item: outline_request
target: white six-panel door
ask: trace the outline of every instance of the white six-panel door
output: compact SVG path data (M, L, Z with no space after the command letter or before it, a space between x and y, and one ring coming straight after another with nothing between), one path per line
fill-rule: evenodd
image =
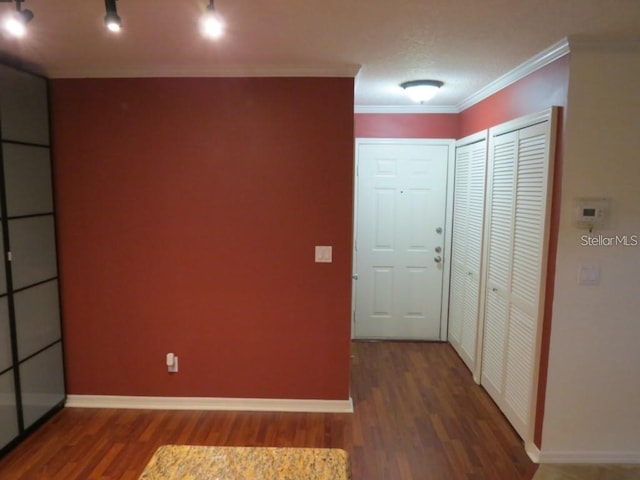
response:
M452 150L452 142L434 141L430 144L424 141L376 143L359 142L357 148L355 272L355 326L354 334L355 338L416 339L439 340L441 336L443 278L446 243L446 211L449 158Z

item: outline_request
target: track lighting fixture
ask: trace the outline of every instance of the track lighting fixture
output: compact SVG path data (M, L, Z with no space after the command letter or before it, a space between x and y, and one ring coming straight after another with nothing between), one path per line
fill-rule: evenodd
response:
M224 32L224 22L222 18L216 10L214 6L214 0L209 0L209 3L203 16L201 22L202 31L204 35L215 39L221 37Z
M121 29L121 25L122 23L121 18L117 15L116 0L105 0L106 14L104 18L105 25L110 31L115 32L119 32Z
M10 35L17 37L21 37L25 35L26 31L26 25L35 17L32 11L28 9L22 10L21 3L25 0L15 0L16 6L16 11L9 14L3 21L3 27Z
M404 89L407 95L415 102L423 103L431 99L443 85L444 83L438 80L416 80L402 83L400 86Z
M0 3L10 3L15 2L17 11L7 14L2 22L1 27L12 36L21 37L25 35L27 30L26 26L34 17L33 11L26 9L22 10L22 3L26 0L0 0ZM216 39L220 37L224 34L225 26L224 20L216 10L214 6L214 0L209 0L201 20L202 33L206 36ZM116 0L105 0L105 7L106 13L104 19L105 26L112 32L119 32L122 27L122 20L118 14L116 4Z

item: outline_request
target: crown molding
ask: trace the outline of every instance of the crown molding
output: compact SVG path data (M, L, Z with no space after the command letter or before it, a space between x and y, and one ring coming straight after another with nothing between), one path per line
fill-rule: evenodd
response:
M373 105L354 105L354 113L359 114L423 114L427 113L434 114L455 114L459 112L455 106L445 105L435 105L431 106L427 105L415 105L395 106Z
M506 74L500 77L461 102L456 107L458 112L464 111L474 105L512 84L542 68L560 58L568 54L570 50L569 45L569 40L565 38L521 64Z
M64 78L148 78L171 77L340 77L355 78L362 66L354 64L345 64L341 65L216 65L204 66L200 65L184 66L165 66L158 68L135 67L119 69L95 69L67 68L53 69L46 72L49 78L59 79Z
M431 106L425 105L403 106L368 106L356 105L353 113L382 113L386 114L401 113L460 113L523 78L546 66L569 53L571 48L577 45L581 48L610 48L614 46L620 49L636 48L640 43L639 39L623 41L614 38L604 44L601 40L585 37L575 36L560 41L539 53L467 98L455 106Z

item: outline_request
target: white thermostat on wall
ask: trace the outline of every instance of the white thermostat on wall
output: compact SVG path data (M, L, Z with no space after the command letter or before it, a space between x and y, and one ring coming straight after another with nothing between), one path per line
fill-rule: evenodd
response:
M608 198L577 198L575 204L575 223L578 228L587 228L591 230L596 226L603 226L608 219L610 202Z

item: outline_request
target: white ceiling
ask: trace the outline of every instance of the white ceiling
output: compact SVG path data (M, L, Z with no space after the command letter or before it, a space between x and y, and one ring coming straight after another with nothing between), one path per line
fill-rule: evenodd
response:
M436 108L454 108L485 86L570 34L640 38L640 0L231 0L216 0L215 6L227 23L227 35L216 41L203 38L198 31L198 21L207 0L118 0L117 5L124 30L115 36L103 27L104 2L100 0L25 0L23 7L31 9L35 15L27 36L19 40L0 36L0 52L23 60L31 68L52 77L318 75L356 76L355 106L411 106L398 85L404 81L425 78L441 80L445 83L438 96L428 103ZM0 14L14 10L14 4L0 2Z

